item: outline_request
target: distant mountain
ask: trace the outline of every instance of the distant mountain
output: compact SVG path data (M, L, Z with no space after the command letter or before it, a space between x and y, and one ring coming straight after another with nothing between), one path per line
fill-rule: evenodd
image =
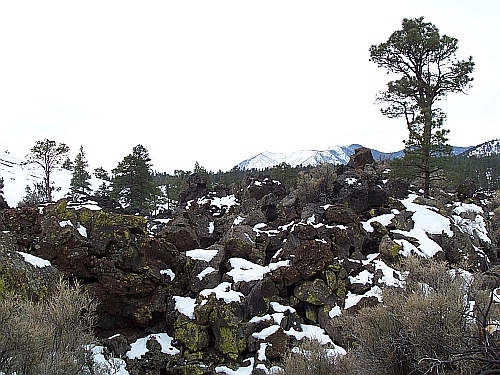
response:
M495 139L497 140L492 140L481 144L476 146L471 147L459 154L460 156L471 157L475 156L476 157L482 157L489 156L500 155L500 139Z
M318 150L305 150L288 153L275 153L266 151L243 161L236 166L241 170L255 169L259 170L272 167L280 164L284 162L294 167L299 166L316 166L323 163L340 164L346 164L354 153L356 149L362 147L358 143L345 146L334 146L322 151ZM375 160L384 160L397 158L403 156L403 150L391 153L387 153L372 149L372 155ZM453 155L458 155L471 148L469 147L453 147Z
M238 168L242 170L255 169L263 169L284 163L286 163L292 166L307 165L315 166L323 163L344 164L348 162L350 156L354 153L354 149L360 146L351 145L354 147L349 146L341 147L333 147L323 151L315 150L303 150L290 153L283 153L263 152L238 164Z

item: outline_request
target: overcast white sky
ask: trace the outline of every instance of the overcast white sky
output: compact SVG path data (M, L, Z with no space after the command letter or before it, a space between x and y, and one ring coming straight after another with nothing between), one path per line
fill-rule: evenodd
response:
M476 64L473 86L468 95L451 94L441 106L447 113L451 144L458 146L474 145L499 137L500 100L500 0L292 1L255 0L249 1L102 1L2 1L0 7L0 148L20 156L26 155L35 142L45 138L69 144L73 159L82 144L92 169L101 166L110 171L139 143L149 150L155 170L171 172L175 169L191 170L196 160L209 171L228 170L241 161L264 151L287 152L357 143L386 152L402 149L407 132L404 122L385 118L374 103L376 93L384 89L389 76L369 60L369 46L386 41L392 32L400 28L403 18L423 16L443 33L459 39L459 56L465 58L472 55Z

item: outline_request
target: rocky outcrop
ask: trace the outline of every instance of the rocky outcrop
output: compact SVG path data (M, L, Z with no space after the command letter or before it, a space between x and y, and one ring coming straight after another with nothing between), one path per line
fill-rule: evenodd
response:
M172 219L156 234L149 233L146 220L142 217L72 205L63 200L42 210L28 209L4 210L0 216L0 230L10 232L2 235L2 243L14 252L20 250L48 260L64 274L77 277L99 300L99 331L104 343L113 355L127 360L127 368L130 374L210 374L219 366L241 367L244 360L251 360L255 367L268 368L283 355L288 345L312 332L334 349L343 342L335 318L338 314L354 312L361 307L380 303L380 288L400 285L404 277L394 266L401 257L412 253L421 256L435 256L458 264L467 258L472 266L486 268L497 261L497 238L488 234L489 211L481 200L454 201L454 196L442 194L427 200L410 193L405 182L390 179L363 149L353 156L349 166L336 166L329 191L318 200L303 204L297 192L286 192L281 183L266 176L248 177L237 186L209 193L201 176L192 176ZM131 355L131 348L143 345L143 354ZM437 230L428 223L441 224ZM422 220L427 214L430 220Z
M0 231L0 299L4 297L6 293L14 293L24 298L38 301L48 294L61 276L60 272L49 263L41 259L33 257L29 254L22 252L23 248L16 243L16 237L11 233L7 231Z

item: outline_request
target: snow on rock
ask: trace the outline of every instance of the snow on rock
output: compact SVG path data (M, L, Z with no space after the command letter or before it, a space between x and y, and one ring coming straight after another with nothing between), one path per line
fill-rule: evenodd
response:
M363 294L361 295L351 293L353 292L348 292L345 301L345 307L343 308L347 309L358 304L361 300L361 299L371 297L376 297L380 303L381 301L382 303L382 291L380 287L376 285L369 290Z
M218 250L197 249L192 250L186 251L186 256L196 260L200 260L204 261L209 262L217 255L218 251Z
M79 223L77 223L77 229L80 234L81 235L86 238L87 238L87 229Z
M371 283L374 275L370 272L367 270L362 270L358 275L354 276L349 276L349 280L351 284L357 283L360 284L366 284Z
M104 347L95 345L90 348L94 362L99 368L103 370L103 374L120 375L129 375L129 373L126 369L126 363L123 359L119 358L112 358L106 359L103 353Z
M484 212L480 206L473 204L459 203L455 203L455 207L453 211L454 215L452 217L454 222L462 231L470 236L479 238L482 241L486 243L491 243L491 239L489 238L486 223L483 216Z
M195 318L194 314L194 310L196 305L196 301L194 298L178 296L174 296L175 305L175 309L181 313L182 314L190 318L190 319L194 319Z
M373 227L371 225L372 222L377 222L385 226L389 225L397 212L398 214L397 210L393 210L393 212L389 214L385 214L374 217L368 220L369 221L362 222L362 226L365 231L370 233L374 231Z
M144 354L148 352L146 345L147 341L153 338L161 345L161 352L166 354L173 355L178 354L180 351L176 348L172 346L172 338L166 333L158 333L154 334L151 334L143 338L140 338L130 345L131 349L126 353L127 358L132 359L136 359L141 358Z
M216 270L216 269L212 267L207 267L207 268L200 272L197 276L198 279L201 280L207 275L212 273L217 271Z
M98 211L102 209L99 205L97 201L87 200L83 202L68 202L68 204L67 208L70 208L76 210L86 209L94 211Z
M246 219L240 216L238 216L234 219L233 224L234 225L239 225Z
M427 234L445 234L452 238L453 232L451 229L451 224L449 219L439 214L431 207L414 203L414 201L418 196L415 194L410 194L407 198L401 201L405 206L407 210L413 212L412 219L414 222L414 227L410 231L394 230L392 232L397 234L401 234L407 237L417 239L419 244L418 249L427 257L432 257L438 252L443 250L436 242L429 238Z
M18 251L16 252L21 255L24 258L25 262L26 262L38 268L43 268L49 266L51 266L51 262L47 260L34 256L30 254Z
M244 367L240 367L236 370L233 370L226 366L218 366L215 368L215 372L218 373L223 373L229 375L251 375L252 372L254 367L254 358L250 358L246 360L249 362L249 365Z
M173 281L175 277L175 273L170 269L164 269L159 271L161 275L165 274L169 276L171 281Z
M256 332L252 334L253 337L257 339L265 340L266 339L277 331L280 327L279 325L274 325L265 328L259 332Z
M220 209L224 207L229 208L235 205L238 205L237 198L233 195L230 195L222 197L206 197L200 198L195 202L200 206L204 205L209 204L216 207ZM186 208L189 209L193 202L192 200L187 202Z
M231 289L232 284L228 282L223 282L216 287L212 289L205 289L200 292L201 296L208 297L211 293L215 294L216 298L224 300L226 303L235 302L241 302L242 298L244 298L243 293L235 291Z
M59 222L60 227L64 228L64 227L68 226L72 226L74 225L70 222L72 221L67 220Z
M342 315L342 313L341 308L337 305L336 305L330 310L329 315L330 318L334 318L334 317Z
M262 266L241 258L230 258L229 261L232 268L233 269L226 274L232 277L234 282L243 281L252 281L259 280L263 279L264 275L277 269L281 267L289 266L289 261L280 261L276 263L271 263L267 266Z

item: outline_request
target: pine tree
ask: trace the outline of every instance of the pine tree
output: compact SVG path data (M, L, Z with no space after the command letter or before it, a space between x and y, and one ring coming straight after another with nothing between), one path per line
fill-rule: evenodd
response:
M155 209L156 205L160 203L159 198L161 198L162 194L155 181L152 172L152 166L148 151L142 145L138 145L133 148L133 153L124 158L112 172L111 187L111 197L116 199L132 212L147 212L149 213Z
M437 27L430 23L424 22L424 17L410 19L403 19L402 29L393 32L387 42L370 46L370 60L394 75L398 79L388 82L386 91L379 94L377 100L387 106L381 110L383 114L390 118L405 118L410 135L405 151L408 156L409 166L416 169L423 182L424 195L428 197L433 174L439 171L431 162L434 155L449 151L449 147L446 143L447 130L439 130L445 118L443 111L435 106L438 101L446 98L449 93L464 92L469 88L473 79L471 75L474 69L472 57L459 61L456 56L458 40L446 35L441 35Z
M3 194L4 194L3 190L4 186L4 181L3 177L0 177L0 209L7 208L8 208L8 205L4 198Z
M85 153L81 145L79 152L76 157L73 164L73 169L72 176L70 184L70 190L73 195L84 194L91 192L91 185L89 181L91 177L90 173L87 171L88 163L85 157Z
M51 178L53 171L62 168L66 165L68 165L68 160L67 155L69 151L69 147L65 144L46 139L43 141L37 141L31 150L31 151L23 165L33 165L37 168L42 168L44 174L43 179L43 187L40 191L43 193L44 201L51 202L52 200L52 192L56 189Z

